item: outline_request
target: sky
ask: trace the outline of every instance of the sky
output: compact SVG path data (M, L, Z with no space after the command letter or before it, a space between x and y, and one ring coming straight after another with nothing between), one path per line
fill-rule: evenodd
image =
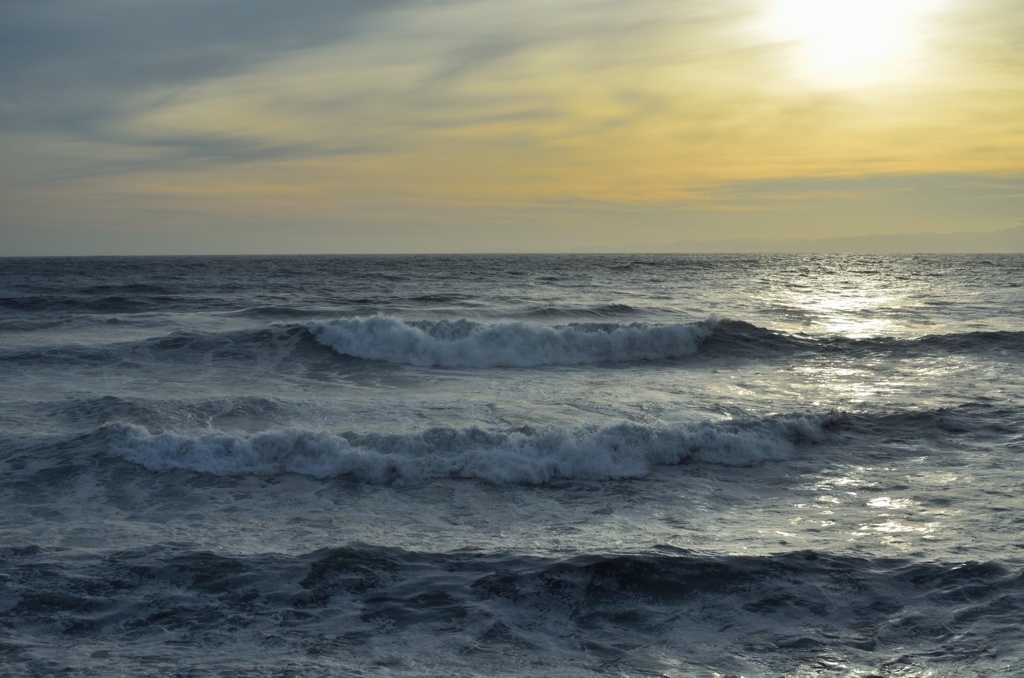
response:
M1024 225L1024 2L1017 0L559 0L6 0L0 4L0 255L575 251L663 246L677 241L740 238L827 238L925 232L987 232Z

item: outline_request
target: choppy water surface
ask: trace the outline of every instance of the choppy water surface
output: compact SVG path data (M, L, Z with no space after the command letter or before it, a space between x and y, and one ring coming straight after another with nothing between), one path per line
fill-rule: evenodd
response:
M1021 675L1024 665L1024 256L554 256L6 259L0 268L0 675L223 675L866 676Z

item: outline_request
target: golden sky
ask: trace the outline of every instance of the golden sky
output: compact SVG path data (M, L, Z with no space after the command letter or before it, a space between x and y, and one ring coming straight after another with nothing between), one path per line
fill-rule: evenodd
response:
M0 7L0 254L441 251L560 251L733 237L808 238L930 231L989 231L1013 227L1024 215L1024 4L1018 0L691 0L433 1L429 2L224 0L39 2L10 0Z

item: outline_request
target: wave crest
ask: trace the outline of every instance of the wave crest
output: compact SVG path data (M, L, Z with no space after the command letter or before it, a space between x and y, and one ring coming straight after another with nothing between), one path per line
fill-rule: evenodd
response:
M455 320L407 322L387 317L363 318L312 322L305 325L318 341L340 354L365 359L422 366L459 367L522 367L672 359L695 354L703 342L713 334L717 322L713 320L689 324L651 325L646 324L582 323L551 327L515 322L485 325L464 319Z
M439 478L475 478L497 483L541 484L557 480L580 479L599 480L643 477L653 466L695 461L741 467L788 457L801 442L820 442L844 417L834 413L813 416L776 416L758 420L709 422L662 428L625 424L608 427L521 429L513 431L490 431L475 427L463 429L434 428L411 434L363 434L291 429L253 434L213 432L195 436L172 432L152 434L144 427L117 423L109 428L111 454L156 471L181 469L217 475L253 475L268 476L293 473L321 478L348 477L368 483L415 482Z

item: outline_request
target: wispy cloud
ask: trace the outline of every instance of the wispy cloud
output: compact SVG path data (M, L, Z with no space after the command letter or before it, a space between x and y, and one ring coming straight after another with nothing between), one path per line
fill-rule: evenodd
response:
M364 22L399 5L401 0L307 0L294 4L271 0L179 0L175 2L103 0L37 2L30 0L12 0L0 4L0 80L0 124L7 129L48 129L64 132L80 132L109 124L112 116L127 114L125 99L142 92L167 91L210 79L250 71L286 53L336 42L356 33Z
M929 60L912 79L846 88L803 78L801 40L762 31L774 0L567 0L555 3L544 0L177 0L8 0L0 4L0 199L20 221L80 222L86 210L96 222L135 218L158 195L160 215L173 213L174 203L224 221L244 212L269 220L391 219L401 209L445 221L444 210L549 210L552 220L567 214L553 205L607 205L609 213L633 214L635 209L666 210L795 211L826 200L837 206L899 192L912 203L915 192L885 178L908 175L978 176L978 185L957 195L988 199L998 175L1017 188L1015 175L1024 169L1024 61L1013 31L1024 24L1024 7L1012 0L949 0L944 17L929 24Z

